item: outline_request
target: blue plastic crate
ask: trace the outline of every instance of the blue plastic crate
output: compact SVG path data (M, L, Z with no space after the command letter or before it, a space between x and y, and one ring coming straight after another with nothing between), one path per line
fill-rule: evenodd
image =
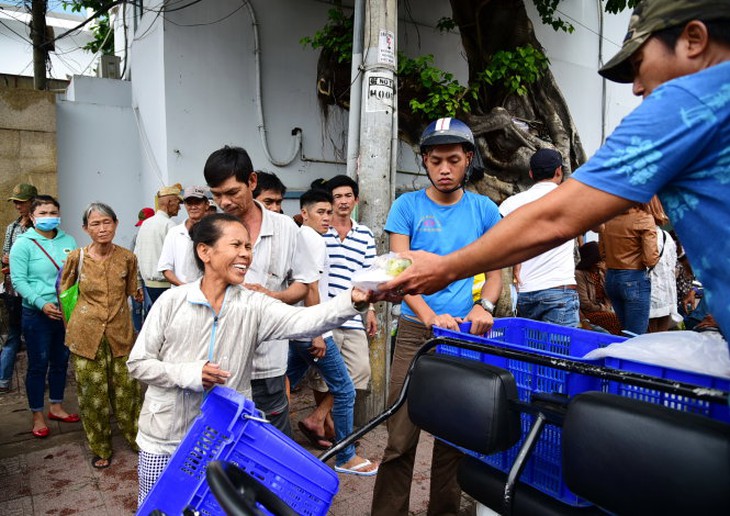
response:
M646 388L610 381L607 388L608 392L622 396L637 399L654 404L661 405L677 410L700 414L718 420L730 423L730 406L707 402ZM624 359L605 357L605 366L615 369L646 374L657 377L726 391L730 390L730 380L698 373L685 371Z
M607 334L562 326L520 318L496 318L493 328L483 337L469 334L470 323L462 324L460 332L433 327L434 335L438 337L447 337L469 342L482 343L538 353L547 356L570 359L598 365L602 361L581 359L585 354L597 348L625 340L625 338ZM571 397L585 391L603 390L603 383L600 379L521 361L478 352L448 345L438 345L437 353L477 360L509 370L515 378L520 400L529 401L531 393L560 393ZM561 428L547 424L521 476L520 480L567 504L574 505L590 505L569 490L562 480L561 451ZM468 450L463 451L504 472L509 471L526 436L533 423L533 416L523 413L521 417L522 439L513 447L506 451L484 456Z
M212 461L221 460L233 462L261 482L300 514L310 516L326 515L339 486L337 474L329 467L271 425L256 419L260 416L253 403L232 389L216 386L202 402L201 411L137 514L146 516L156 508L169 515L180 515L187 506L196 510L202 516L225 514L218 504L208 486L205 475L207 465Z
M436 327L432 328L435 336L452 338L465 341L506 347L556 358L567 358L588 363L601 364L602 360L586 360L581 357L595 349L626 340L626 338L598 332L566 327L522 318L500 318L495 320L493 328L483 336L469 334L471 323L462 323L459 332ZM546 366L538 365L447 345L438 345L437 353L461 357L479 361L507 369L515 376L520 400L527 401L533 392L560 393L570 396L590 390L602 390L602 380L593 377L562 371Z

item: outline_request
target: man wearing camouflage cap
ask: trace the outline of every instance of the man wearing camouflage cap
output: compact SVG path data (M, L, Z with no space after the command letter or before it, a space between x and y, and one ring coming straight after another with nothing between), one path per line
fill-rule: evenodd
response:
M657 192L671 220L695 272L705 287L709 305L724 334L730 338L730 178L730 0L643 0L636 6L621 51L598 72L609 80L633 84L633 93L644 97L644 102L625 118L594 156L560 187L507 217L483 237L469 246L443 257L422 253L410 253L415 263L397 278L382 287L394 293L433 292L456 279L467 277L483 270L493 270L531 258L621 213L634 204L647 202Z
M36 187L32 185L22 183L15 186L8 200L13 202L15 208L19 215L17 219L7 226L2 251L2 271L4 275L5 301L8 315L8 329L7 338L0 353L0 394L9 392L16 356L21 340L22 299L14 289L10 280L9 267L9 256L10 250L17 238L32 226L30 215L30 205L33 199L38 193Z

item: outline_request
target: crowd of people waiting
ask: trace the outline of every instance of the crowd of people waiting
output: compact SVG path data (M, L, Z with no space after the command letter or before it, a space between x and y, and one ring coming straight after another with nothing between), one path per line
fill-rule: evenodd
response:
M244 149L226 147L213 155L205 174L224 213L209 216L208 190L194 185L182 191L178 185L161 188L156 197L157 210L141 209L133 253L113 243L119 221L111 206L94 201L83 211L81 223L92 243L82 248L60 228L59 202L26 184L17 185L11 198L20 216L7 227L3 257L6 270L6 301L11 320L8 340L2 351L3 374L0 387L7 392L22 327L28 352L27 394L36 438L50 435L43 416L43 395L47 376L50 402L49 418L67 422L82 421L96 469L108 467L112 458L110 417L113 412L123 437L139 455L140 504L153 485L196 414L205 389L223 383L251 397L257 350L262 342L290 339L283 371L295 386L311 367L317 370L325 387L315 391L319 405L298 427L315 446L325 449L351 432L355 389L366 389L369 376L367 337L377 331L372 305L367 305L365 321L349 301L365 302L366 293L350 294L348 282L355 270L369 266L376 253L371 231L350 217L358 201L357 183L340 175L301 195L301 228L280 213L285 188L274 174L235 171L222 180L215 175L246 156ZM667 223L657 199L646 205L634 207L598 228L598 240L581 244L576 266L572 243L516 265L517 315L572 326L588 321L593 329L644 333L656 318L690 313L699 304L690 269L677 256L673 236L658 226ZM432 186L401 197L394 205L385 228L394 251L422 248L444 253L476 239L501 218L491 200L464 191L473 155L473 136L465 123L449 119L436 121L423 133L422 152ZM406 296L395 351L390 397L397 396L412 355L429 336L431 325L450 327L470 319L480 334L489 328L502 285L500 271L489 271L477 303L471 303L472 280L461 281L435 296ZM394 507L407 507L417 435L405 412L389 421L389 439L375 490L373 513L386 513ZM562 181L562 161L558 152L544 148L533 155L530 172L536 186L502 203L502 214L555 188ZM438 441L434 448L434 486L431 494L447 513L460 496L453 472L459 453ZM288 412L280 408L288 393L282 382L265 382L263 396L271 410L266 414L290 435ZM367 475L378 473L378 464L356 455L354 445L337 454L337 471ZM256 264L254 245L242 217L257 209L259 236L271 238L267 262ZM73 360L81 415L66 413L62 406L69 353ZM78 305L65 325L56 295L75 283L79 285ZM153 306L136 342L130 301ZM172 221L183 201L189 218L177 226ZM282 248L274 236L289 234L294 246ZM438 214L438 232L428 220L436 206ZM628 286L608 277L629 275ZM288 306L299 302L315 310L306 311ZM283 296L299 280L304 288ZM144 403L138 379L148 385ZM337 296L334 306L320 304ZM475 218L465 226L464 217Z
M537 149L529 164L533 186L497 205L464 189L479 160L473 135L467 125L453 118L437 119L425 129L420 142L421 159L431 185L397 198L385 224L392 250L413 258L413 265L376 295L349 287L353 271L371 264L376 250L371 231L350 217L358 199L357 182L340 175L301 196L301 227L279 212L284 191L268 174L255 172L245 149L222 147L208 158L203 173L214 202L223 211L209 216L206 188L167 186L156 195L156 212L141 224L133 253L112 244L118 221L110 206L92 202L80 217L92 243L82 249L60 227L60 206L53 197L38 194L31 185L17 185L12 197L20 216L8 229L2 255L12 282L5 287L16 318L2 356L3 376L23 333L28 353L27 392L34 436L45 438L44 389L49 382L50 419L73 422L81 419L98 469L111 465L110 414L113 410L124 437L139 454L140 502L144 499L196 414L206 389L223 383L251 397L270 422L289 435L288 382L296 387L307 369L316 368L330 394L319 394L317 410L300 423L300 431L317 446L326 447L351 432L354 390L367 385L367 335L376 332L371 301L400 298L403 302L390 377L390 399L399 392L408 362L435 325L457 330L461 321L471 321L473 334L489 330L502 287L501 268L512 264L518 315L569 326L583 325L612 333L658 331L707 308L678 241L664 227L668 221L655 193L663 194L673 223L695 258L698 276L705 280L720 322L727 332L726 280L706 254L726 244L723 238L711 243L688 224L701 219L714 239L726 233L726 217L712 196L727 183L719 164L727 145L728 8L723 2L675 3L645 0L637 6L624 47L600 72L611 80L634 83L634 93L647 97L589 162L568 181L563 178L563 157L554 149ZM388 421L388 441L381 464L356 455L353 445L337 454L335 468L340 473L376 476L372 514L407 514L418 432L403 408ZM460 490L454 473L461 453L438 441L433 450L429 514L458 514ZM62 406L69 353L73 356L82 416L67 413ZM62 268L60 289L78 283L79 301L68 322L58 304L56 278ZM145 304L152 306L135 341L128 297ZM170 219L177 214L183 200L190 218L177 227ZM473 300L474 274L485 273L486 280ZM584 236L574 260L575 235ZM143 400L137 380L149 385ZM704 196L705 207L698 211L696 196ZM695 121L685 119L689 112L699 113ZM650 140L638 142L637 132ZM653 161L665 152L661 165Z
M351 433L356 389L367 390L370 374L368 338L378 331L373 305L366 302L368 294L350 290L353 272L370 266L376 254L372 231L351 217L360 197L357 183L345 175L319 181L300 197L299 222L281 213L285 187L274 174L253 170L245 150L226 146L211 155L204 171L209 187L175 185L161 188L155 197L156 210L142 208L136 225L140 228L130 251L113 243L119 222L112 207L95 201L83 211L80 223L92 242L81 249L60 227L60 205L28 184L17 185L11 197L20 217L7 228L3 258L6 264L6 299L12 318L7 346L3 346L3 390L7 390L22 328L28 352L27 392L35 437L47 437L43 393L48 381L51 419L82 423L96 468L107 468L112 462L111 414L130 447L139 453L139 503L143 502L197 413L206 389L221 383L250 396L279 429L291 436L288 408L289 387L308 382L316 395L317 409L298 423L300 431L316 447L324 450ZM565 244L514 267L517 315L569 326L589 325L599 331L643 333L650 328L650 314L668 318L697 307L696 288L685 288L691 272L680 268L672 236L658 226L667 223L657 199L633 208L597 229L598 241ZM508 213L556 188L562 181L562 158L556 150L540 149L529 163L535 186L496 205L487 198L464 190L473 166L474 142L470 128L457 119L434 121L423 133L421 151L431 186L398 198L385 225L393 252L424 248L444 255L475 240ZM405 296L394 353L389 397L396 398L413 354L429 337L432 325L454 328L467 319L477 334L488 330L502 289L501 271L488 271L475 303L472 298L473 278L456 282L434 296ZM357 455L354 444L337 454L335 469L340 472L368 476L378 474L372 513L387 513L394 507L407 508L418 432L403 411L388 421L389 437L382 465ZM432 497L448 513L458 501L460 491L453 472L461 453L438 441L434 447ZM68 414L62 406L69 355L73 360L80 414ZM66 321L56 294L78 284L78 303ZM627 274L641 296L611 278ZM179 225L172 222L182 202L189 216ZM211 197L224 213L209 210ZM134 306L142 307L142 317L133 318ZM143 396L139 381L149 386Z
M209 157L204 173L209 186L164 186L155 195L155 209L140 209L131 251L114 244L119 219L109 204L93 202L81 213L81 226L92 242L81 248L61 227L59 202L28 184L17 185L11 197L20 215L8 228L3 257L8 308L23 319L12 318L7 345L3 346L3 392L9 392L15 356L23 338L28 352L27 392L34 437L48 437L43 397L47 381L51 406L46 417L66 422L82 422L95 469L109 467L113 461L111 414L130 447L139 454L140 504L153 485L200 408L205 390L222 383L252 398L273 424L291 437L288 408L289 382L297 385L312 368L319 376L307 375L319 405L298 427L316 447L326 448L352 432L356 389L367 390L370 376L368 337L376 332L374 306L366 301L369 294L350 288L352 272L368 267L376 256L373 232L350 217L358 204L358 183L344 175L318 182L318 187L301 196L301 226L280 211L285 188L275 175L254 171L245 149L226 146ZM356 455L354 444L337 454L335 468L344 474L376 475L378 463ZM66 413L63 403L69 356L73 363L80 414ZM70 315L65 315L57 294L76 285L79 297ZM173 222L183 203L188 216L180 225Z

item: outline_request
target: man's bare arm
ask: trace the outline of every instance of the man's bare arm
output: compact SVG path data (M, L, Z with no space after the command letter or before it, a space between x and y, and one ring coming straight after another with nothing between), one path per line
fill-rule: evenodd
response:
M520 208L501 221L477 241L455 252L443 257L423 252L409 252L403 254L413 260L413 264L395 279L380 286L378 290L411 293L431 293L437 291L455 280L475 275L485 270L493 270L519 263L538 255L623 212L634 203L630 201L585 185L577 181L569 179L557 189L538 200Z
M487 299L496 305L503 289L502 274L502 270L497 270L493 271L485 272L485 282L481 292L481 296L483 299Z
M244 283L244 287L250 290L263 293L269 296L279 300L287 304L293 305L304 299L309 290L309 285L298 282L294 282L285 291L271 291L260 285Z
M174 273L172 270L163 270L162 273L165 279L170 283L175 286L179 286L183 284L179 279Z
M272 296L287 304L293 305L304 299L309 289L309 285L296 281L295 280L285 291L273 292L271 294Z

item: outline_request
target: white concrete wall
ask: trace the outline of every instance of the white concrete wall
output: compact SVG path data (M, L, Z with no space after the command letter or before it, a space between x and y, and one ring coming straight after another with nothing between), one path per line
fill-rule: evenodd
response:
M32 52L28 23L31 17L22 6L5 2L0 2L0 68L0 73L25 76L33 76ZM93 38L88 30L83 29L55 42L55 51L49 54L51 65L49 78L65 80L76 74L95 75L96 60L94 54L81 49ZM47 17L47 25L53 28L57 36L81 22L85 17L50 13Z
M606 80L606 138L610 135L611 131L619 124L621 120L641 102L641 98L632 94L632 84L619 84ZM629 11L620 15L604 17L604 32L605 36L604 43L602 64L607 62L619 51L628 27Z
M346 151L347 113L334 107L326 118L320 111L315 89L318 52L302 46L299 41L322 27L332 6L320 1L277 0L273 1L255 0L251 3L257 23L261 61L261 99L256 96L256 66L251 16L238 0L219 0L170 13L156 20L157 25L164 25L164 32L142 25L137 30L131 53L133 93L163 177L166 169L168 182L197 183L202 182L202 169L208 154L225 144L240 145L247 149L256 168L277 173L291 190L307 189L312 180L345 172L344 158ZM461 44L458 34L441 34L433 27L434 21L450 12L445 4L427 9L430 26L423 21L401 25L402 45L414 53L434 53L439 66L450 67L457 77L466 80L466 63L458 53ZM263 113L269 153L274 161L284 161L293 157L294 139L290 132L297 127L303 130L303 161L297 156L288 166L276 166L267 158L259 127L259 102ZM401 169L417 171L417 165L410 148L404 147ZM160 56L156 34L160 34L164 56ZM286 204L287 212L297 211L296 202ZM147 19L154 17L154 13L145 13Z
M345 151L346 113L334 111L325 128L315 94L317 52L302 47L298 40L320 28L330 6L320 2L301 2L294 0L252 1L258 29L260 50L261 98L257 97L257 78L251 15L238 0L221 0L198 5L167 15L164 31L166 115L168 138L165 150L170 177L185 184L201 182L203 166L208 154L226 144L243 146L249 152L255 167L277 173L292 190L306 188L313 179L343 171L345 167L294 159L288 166L275 166L267 158L259 127L258 110L262 109L269 153L274 161L286 161L293 157L294 145L293 128L303 129L303 152L306 157L334 161L340 159ZM224 18L221 22L193 27L188 25L213 22ZM135 61L134 70L139 70L140 61Z
M135 125L134 134L138 136L141 146L140 151L142 158L140 169L142 176L142 187L145 205L150 205L156 192L161 186L177 182L174 174L170 174L167 157L168 126L167 115L168 109L176 109L168 106L166 101L167 85L164 66L165 61L164 30L161 18L156 17L154 12L146 12L137 30L131 48L131 62L135 63L135 67L131 71L132 103ZM145 6L153 7L146 2Z
M154 12L145 13L130 42L131 113L130 140L140 142L127 168L140 175L133 210L150 203L160 185L179 182L185 185L203 183L202 168L209 153L225 144L241 145L249 151L255 167L277 173L291 190L306 189L313 179L344 173L345 165L295 160L288 166L276 167L267 160L259 133L257 110L261 100L271 156L279 161L290 156L293 144L291 130L296 126L303 130L303 152L306 157L326 161L342 161L346 143L347 113L333 108L326 122L319 109L315 91L317 51L302 47L299 41L322 27L331 4L315 0L253 0L252 4L257 20L261 58L261 99L257 99L252 20L245 6L238 0L203 2L158 18ZM601 144L601 81L596 72L598 65L598 3L585 0L566 0L561 7L577 29L574 34L557 33L537 22L536 31L552 62L553 71L565 96L589 156ZM464 82L468 73L458 34L442 34L433 27L440 17L449 15L448 4L415 0L410 14L400 11L398 47L411 55L435 53L436 63ZM630 96L630 86L608 86L606 99L607 113L605 122L608 132L637 101ZM604 31L604 61L614 54L627 26L629 12L616 16L606 16ZM418 173L418 165L410 148L401 144L399 170ZM398 183L412 187L424 184L425 178L401 173ZM287 213L297 212L296 202L290 200L285 207ZM145 9L155 9L154 2L145 2Z
M115 243L128 248L134 234L138 211L144 206L152 207L151 200L142 195L142 159L135 121L129 101L131 84L127 82L76 76L73 81L66 99L59 99L57 103L58 185L59 198L62 208L63 228L76 238L81 246L89 242L89 238L81 228L82 211L90 202L99 201L109 204L116 212L120 222Z
M602 88L603 80L597 71L601 64L608 61L619 50L628 26L630 10L613 16L603 12L603 36L600 29L601 4L596 0L565 0L560 5L561 17L572 24L575 30L572 34L554 31L551 27L541 24L532 3L527 0L528 14L535 24L535 31L538 39L544 47L551 62L551 70L565 98L580 135L586 154L590 157L601 145L602 124L607 137L624 116L641 101L632 95L630 86L620 85L606 81L606 103L605 120L602 114ZM602 56L599 55L599 40L602 36L603 41Z

